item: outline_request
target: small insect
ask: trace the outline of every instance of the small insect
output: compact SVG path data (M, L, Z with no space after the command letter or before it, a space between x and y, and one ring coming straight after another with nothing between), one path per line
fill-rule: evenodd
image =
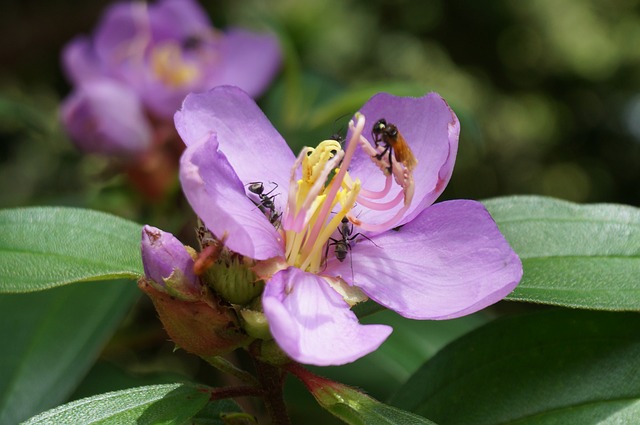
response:
M331 139L336 141L341 144L339 145L344 145L345 139L342 135L342 134L337 132L333 134L332 133Z
M344 145L346 138L342 135L346 133L344 129L344 124L342 125L337 129L336 130L337 125L338 127L339 121L343 121L344 118L350 115L349 113L346 113L335 119L333 125L333 133L330 138L331 139L336 141L342 145Z
M380 160L387 152L389 164L388 171L392 172L392 150L396 161L404 165L410 172L417 165L417 161L407 142L394 124L387 123L385 119L381 117L374 125L372 129L372 137L377 148L380 144L384 144L384 150L380 153L376 155L376 159Z
M276 195L269 196L279 187L276 183L273 183L274 187L268 192L264 193L265 188L263 182L252 182L248 184L248 190L259 197L260 201L259 203L254 202L263 213L267 214L271 224L276 225L281 217L282 213L276 212L275 205L273 201Z
M340 227L338 228L341 238L339 239L330 238L331 242L327 246L334 246L334 253L339 262L343 262L346 258L348 252L351 248L350 242L357 237L359 233L351 237L351 233L353 232L353 227L346 216L342 218Z
M327 251L330 246L334 246L334 253L338 261L343 262L346 258L348 253L351 249L351 242L360 236L370 241L375 244L372 240L362 233L353 234L353 223L352 225L346 216L342 218L340 227L337 229L341 237L340 239L330 238L330 241L327 246Z

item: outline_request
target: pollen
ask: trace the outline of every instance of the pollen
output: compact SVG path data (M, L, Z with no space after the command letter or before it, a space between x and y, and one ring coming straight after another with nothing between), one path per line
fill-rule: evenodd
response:
M196 65L188 63L184 60L180 46L174 42L166 42L156 47L152 50L150 59L151 63L151 67L156 77L165 84L172 87L179 87L187 85L191 83L200 77L200 71Z

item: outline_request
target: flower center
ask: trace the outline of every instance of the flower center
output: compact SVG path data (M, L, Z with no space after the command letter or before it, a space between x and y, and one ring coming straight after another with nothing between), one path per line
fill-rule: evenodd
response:
M198 67L193 63L185 62L182 52L181 46L177 43L173 41L168 41L157 46L151 51L150 58L150 65L156 77L164 84L171 87L181 87L189 84L200 77L201 73Z
M347 171L357 147L361 146L374 162L378 162L374 148L362 135L365 122L364 115L357 113L355 124L352 120L349 124L351 135L345 151L337 140L325 140L315 148L304 147L292 168L287 205L282 220L286 243L286 260L288 264L316 274L321 270L332 235L337 232L345 217L362 229L374 231L391 226L399 221L410 204L413 191L413 178L405 178L412 174L403 166L393 174L397 183L404 189L391 201L377 204L374 199L382 199L388 194L392 185L392 174L388 173L385 187L380 193L362 189L360 179L353 180ZM404 201L404 205L391 220L375 225L365 223L349 214L357 202L371 209L381 210L392 209ZM386 164L379 164L381 171L387 169Z

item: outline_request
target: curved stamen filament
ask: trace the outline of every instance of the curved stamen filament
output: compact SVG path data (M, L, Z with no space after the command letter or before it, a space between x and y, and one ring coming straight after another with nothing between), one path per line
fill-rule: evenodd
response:
M371 224L363 222L356 217L348 215L349 220L355 225L359 227L364 231L376 233L376 232L380 232L391 228L400 221L408 209L411 204L405 204L402 208L398 210L396 214L391 218L385 222L378 224Z
M381 211L388 210L398 205L403 202L405 197L403 192L401 190L393 200L383 203L373 202L365 198L361 197L357 197L357 202L361 205L366 207L370 209Z
M362 188L360 193L362 197L370 199L381 199L385 197L390 191L392 184L392 178L391 174L386 176L385 184L384 188L380 191L373 191Z

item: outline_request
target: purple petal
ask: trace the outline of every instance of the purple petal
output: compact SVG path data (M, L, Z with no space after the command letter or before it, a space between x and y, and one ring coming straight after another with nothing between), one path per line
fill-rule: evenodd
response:
M220 239L226 237L225 243L231 250L254 259L262 260L283 255L284 251L282 238L271 223L246 195L245 189L224 154L217 149L218 145L213 133L210 138L199 144L190 144L182 155L180 167L180 178L185 195L193 209L212 233Z
M140 81L137 85L136 90L140 93L145 105L153 115L163 120L170 120L179 109L182 102L187 94L193 91L190 84L178 87L173 86L169 86L152 76L150 70L145 70L145 72L140 72L140 76L147 74L146 79Z
M208 32L211 28L211 24L207 15L197 2L192 0L162 0L157 3L149 7L149 11L153 38L155 42L166 40L175 40L181 42L183 38L203 32Z
M80 36L69 42L63 49L62 56L63 67L66 75L72 84L77 84L87 80L98 78L104 75L104 71L93 48L93 45L88 37Z
M441 97L435 93L430 93L420 98L400 97L381 92L373 97L360 109L367 119L364 135L371 141L371 129L379 118L385 118L388 123L395 124L417 158L418 163L413 172L415 183L415 193L411 206L400 223L396 223L394 226L408 222L436 200L445 188L451 176L457 152L459 131L459 122L455 114ZM384 186L384 176L363 151L359 150L350 167L351 176L360 178L365 189L379 189ZM362 208L356 210L361 220L372 223L381 223L392 217L399 208L388 211L375 211Z
M142 105L136 94L131 92L129 88L114 81L106 80L96 80L84 83L77 87L61 106L61 117L66 130L76 144L78 148L86 152L123 156L130 156L141 152L148 148L151 142L152 130L144 114Z
M280 67L282 56L277 38L268 34L258 34L239 29L230 29L225 35L222 45L222 58L219 69L210 83L210 87L221 85L231 85L239 87L253 97L259 96L267 87Z
M150 29L149 25L148 6L141 2L123 2L114 4L107 8L95 31L94 42L95 50L102 63L110 67L116 66L132 54L135 49L139 58L141 58L148 40Z
M389 327L382 325L361 325L347 304L338 293L334 291L324 279L316 275L304 272L296 268L289 268L275 274L267 284L262 299L264 311L267 317L272 335L278 344L290 357L299 362L321 366L339 365L351 362L377 349L393 330Z
M359 241L352 249L350 256L342 264L331 258L325 273L344 276L345 280L352 281L374 300L406 317L417 319L446 319L462 316L479 310L500 300L512 291L521 279L522 267L520 260L499 231L494 221L484 207L478 202L466 200L457 200L435 204L398 231L390 231L372 238L374 244L366 240Z
M170 233L161 230L145 224L142 231L142 237L141 248L143 265L146 277L152 280L161 286L166 286L165 279L170 278L176 269L180 274L180 282L176 281L172 282L175 289L190 295L195 295L200 293L200 287L196 276L193 271L194 261L182 243Z
M200 142L216 133L220 149L224 154L240 179L245 184L252 182L262 182L268 187L279 187L272 195L279 194L274 200L279 211L283 209L286 199L286 192L289 185L290 171L295 159L293 154L284 140L271 124L252 98L237 87L223 86L204 93L188 95L184 101L182 109L175 114L175 121L178 132L187 146Z

